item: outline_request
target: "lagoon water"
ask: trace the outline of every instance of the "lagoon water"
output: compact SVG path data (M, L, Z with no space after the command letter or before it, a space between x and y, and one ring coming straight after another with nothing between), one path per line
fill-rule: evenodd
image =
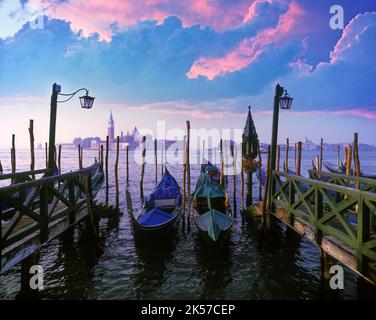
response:
M322 298L353 299L376 296L375 291L358 283L358 277L345 267L345 289L337 292L325 292L320 289L320 256L318 248L304 238L292 240L286 233L286 227L279 223L274 224L272 237L260 245L259 219L255 218L251 219L243 219L238 210L238 214L228 242L221 249L216 251L201 242L193 221L190 227L180 221L176 233L170 240L159 243L140 242L135 239L126 206L125 191L127 187L132 195L134 208L140 204L139 191L140 166L134 162L133 152L130 152L130 180L128 186L125 181L125 153L122 149L120 156L119 171L120 175L120 208L123 214L118 218L103 218L100 222L99 251L87 234L83 223L74 227L73 241L68 241L62 237L52 240L41 249L39 264L43 266L45 273L44 290L41 295L46 299L229 299L313 299ZM0 277L0 299L14 299L20 288L20 266L16 266L10 271ZM62 150L62 172L74 170L78 167L77 150ZM376 173L376 152L361 152L362 171ZM147 164L144 191L146 196L155 186L154 164ZM20 149L17 153L17 171L29 170L29 151ZM115 153L111 151L110 156L110 202L115 203L115 191L113 170ZM311 166L311 161L317 153L304 151L302 163L303 175ZM10 171L10 150L0 150L0 159L6 173ZM97 156L97 151L84 150L84 166L89 166ZM168 169L181 184L182 178L181 165L168 165ZM36 150L36 168L43 168L45 164L44 150ZM191 165L192 190L194 188L200 169L200 165ZM325 160L336 161L337 153L325 152ZM240 208L240 179L237 175L238 190L237 195L237 207ZM104 185L97 198L100 203L105 201ZM254 198L258 195L258 183L254 176ZM229 199L232 199L232 177L229 178ZM294 153L290 151L290 164L293 164Z

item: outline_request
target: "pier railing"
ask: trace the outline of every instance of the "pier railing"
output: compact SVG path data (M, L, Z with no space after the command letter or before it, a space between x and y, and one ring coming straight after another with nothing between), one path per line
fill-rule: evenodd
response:
M33 252L44 243L56 236L89 214L88 210L81 210L85 207L92 208L93 188L96 192L102 181L103 172L100 177L92 177L93 168L87 168L78 171L54 176L44 176L40 179L34 180L22 178L25 182L11 184L0 189L0 231L1 271L3 272ZM25 177L35 175L39 173L48 173L47 169L6 175L2 175L1 179L14 179L18 177Z
M368 191L359 190L337 184L325 182L320 180L306 178L299 176L274 171L272 175L272 183L269 207L269 211L324 249L333 252L333 246L341 249L340 260L354 270L363 275L367 273L371 262L375 268L376 258L376 242L375 231L373 222L376 215L376 193Z
M368 191L376 193L376 179L372 179L368 178L353 176L348 176L343 174L327 172L323 171L309 170L309 177L313 179L325 181L326 182L344 186L352 188L357 188L364 191Z

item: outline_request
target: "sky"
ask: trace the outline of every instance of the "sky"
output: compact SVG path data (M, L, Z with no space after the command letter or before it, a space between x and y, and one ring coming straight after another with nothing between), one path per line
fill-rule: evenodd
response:
M104 138L107 132L107 120L111 109L114 114L116 135L136 127L155 131L159 120L165 121L167 129L185 128L185 121L190 119L192 128L202 129L238 129L244 127L248 106L252 106L252 113L261 142L270 142L273 100L276 83L280 83L294 99L292 109L280 112L279 141L283 142L288 136L292 142L308 137L317 143L322 136L328 143L351 142L354 132L358 132L360 142L375 144L376 112L376 2L372 0L181 0L106 0L0 0L0 107L1 113L0 148L8 148L11 144L11 134L16 133L16 146L27 147L29 142L28 129L29 119L35 119L35 141L43 143L48 140L49 107L52 83L56 82L62 86L62 92L69 93L85 86L95 98L94 109L82 110L77 97L58 106L57 129L57 142L71 142L74 137L99 136ZM330 12L333 5L340 5L343 10L344 28L334 29L329 25L335 14Z

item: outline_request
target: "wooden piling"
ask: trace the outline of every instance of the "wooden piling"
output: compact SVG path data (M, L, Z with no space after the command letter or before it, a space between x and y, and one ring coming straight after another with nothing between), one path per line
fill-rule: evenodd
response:
M102 144L100 146L100 153L101 157L100 155L101 161L100 165L101 167L101 172L103 172L104 166L104 148Z
M119 208L119 185L118 172L119 154L119 148L120 140L119 136L117 136L116 141L116 156L114 169L115 171L115 186L116 198L115 196L116 204L116 208Z
M338 167L339 167L341 163L340 164L341 159L340 156L341 148L340 144L338 144L337 153L337 163Z
M59 145L58 152L58 172L60 175L62 171L61 170L61 157L62 147L63 146Z
M183 163L183 190L182 201L183 217L185 216L185 212L186 196L186 185L187 173L186 154L186 139L187 139L186 135L184 135L183 142L183 153L182 157Z
M353 153L354 161L354 172L355 176L360 177L361 173L360 166L359 152L358 145L358 133L354 133L354 145L353 149L354 155ZM360 184L358 180L356 183L356 188L359 189L360 189Z
M225 183L227 187L228 184L228 162L229 164L228 158L228 154L227 143L225 139L224 144L225 160L225 173L226 171L225 178ZM231 148L231 143L230 146Z
M0 174L3 174L3 169L1 161L0 162Z
M164 170L164 148L165 146L163 141L161 149L161 175L163 178Z
M140 196L142 200L144 198L143 189L143 185L145 170L145 166L146 160L145 162L146 151L146 147L145 143L146 139L146 136L143 136L141 144L142 144L142 162L141 169L140 186Z
M287 138L286 141L286 151L285 166L284 170L286 174L288 172L289 164L289 138Z
M233 159L232 163L233 167L233 200L234 214L236 215L237 208L236 197L236 164L237 150L236 145L230 145L231 155Z
M216 167L217 164L217 157L216 159L217 155L217 147L215 147L213 148L214 156L213 162Z
M30 169L32 172L35 168L35 158L34 139L34 123L33 119L30 119L29 122L29 128L28 128L30 140L30 154L31 158L30 165ZM35 175L33 173L32 177L33 181L35 179Z
M126 149L126 181L129 182L129 147L127 144Z
M294 169L296 173L297 171L297 143L294 143Z
M80 170L82 169L81 162L81 146L79 143L78 148L78 165Z
M220 182L221 186L224 186L224 166L223 149L223 141L224 140L220 139L220 169L221 167L220 171L221 175L220 173Z
M260 143L258 143L258 153L260 169L260 174L259 191L259 200L261 203L262 199L262 159Z
M264 185L264 196L262 204L262 221L264 225L266 222L266 212L267 202L269 190L269 184L268 184L270 173L270 156L271 154L270 149L271 151L270 145L268 145L267 150L267 156L266 171L266 175Z
M109 137L107 134L106 139L106 151L105 168L105 173L106 191L106 203L108 203L109 199L109 187L108 170L108 166L109 148Z
M15 140L15 134L12 134L12 140L11 157L11 169L12 173L15 173L16 171L16 157Z
M296 171L297 175L301 175L301 169L302 153L302 143L300 140L298 143L297 149L298 147L297 154L297 158Z
M347 148L347 152L346 165L346 175L350 176L351 174L351 169L352 165L351 167L352 161L352 147L350 144Z
M46 168L48 168L48 145L46 141L45 146L45 158Z
M188 202L187 200L188 212L188 224L190 221L191 199L191 188L190 169L190 121L186 121L187 135L186 157L186 161L187 183L187 196Z
M244 210L244 175L243 160L244 162L243 153L243 142L241 145L241 173L241 192L241 209Z
M154 154L155 170L155 184L157 184L158 178L158 168L157 151L157 139L154 139Z
M323 143L323 138L321 138L320 145L320 164L319 171L322 171L323 161L323 147L324 141Z

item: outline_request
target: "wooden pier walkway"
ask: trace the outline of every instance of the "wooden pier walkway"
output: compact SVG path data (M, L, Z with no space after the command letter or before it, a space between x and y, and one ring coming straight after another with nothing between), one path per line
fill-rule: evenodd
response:
M11 180L13 184L0 188L0 211L1 215L0 224L0 273L5 272L34 253L47 242L61 234L73 225L88 217L93 227L93 232L97 233L95 219L93 212L93 200L103 181L103 173L98 165L93 165L92 167L69 173L57 175L51 175L50 169L38 170L1 175L0 180ZM32 176L43 174L40 179L33 180Z
M271 192L269 196L267 213L272 215L318 246L323 252L328 254L374 284L376 283L376 180L318 171L310 171L310 178L306 178L296 175L273 171L271 185Z

